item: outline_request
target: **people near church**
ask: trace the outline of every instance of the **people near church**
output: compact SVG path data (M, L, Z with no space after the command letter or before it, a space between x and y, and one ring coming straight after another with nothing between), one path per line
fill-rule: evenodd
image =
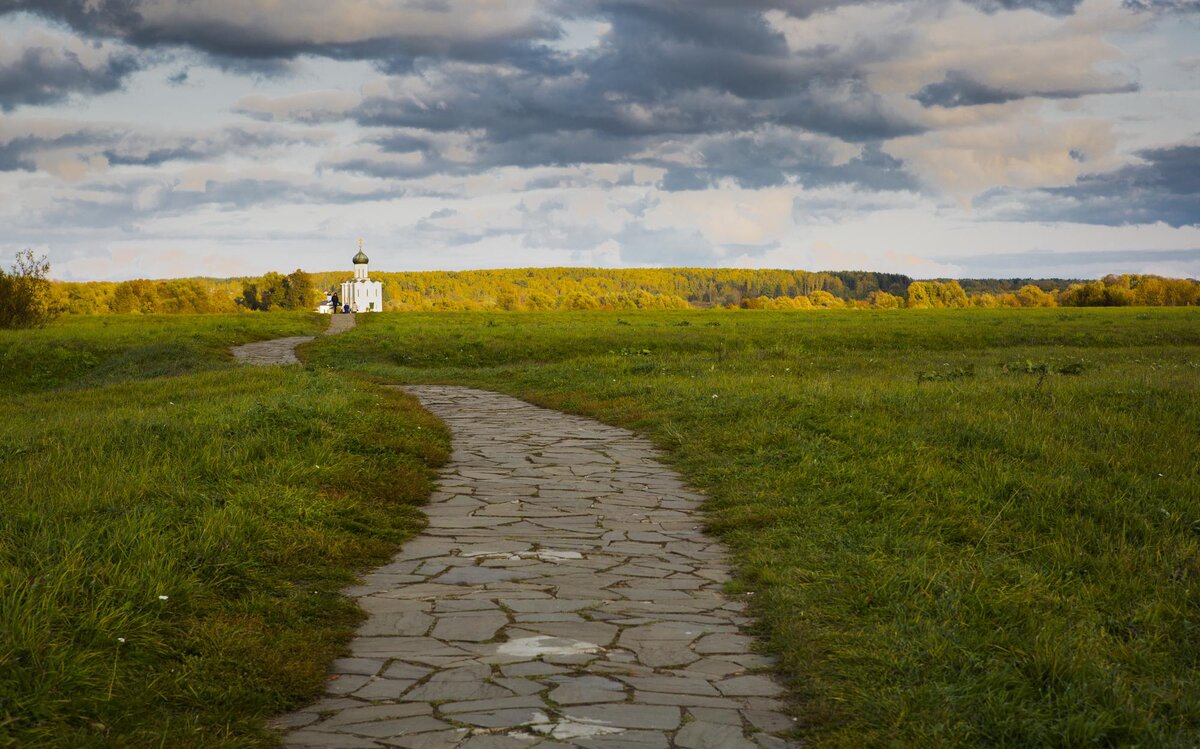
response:
M362 242L360 238L358 251L351 261L354 267L354 278L340 284L340 289L331 292L326 302L318 307L318 311L324 313L339 313L383 312L383 286L380 281L371 279L368 272L369 260L362 250Z
M346 311L358 313L369 312L381 312L383 308L382 297L382 283L369 277L368 268L369 260L363 251L361 238L360 238L358 252L352 259L354 270L354 278L343 282L340 287L340 299Z

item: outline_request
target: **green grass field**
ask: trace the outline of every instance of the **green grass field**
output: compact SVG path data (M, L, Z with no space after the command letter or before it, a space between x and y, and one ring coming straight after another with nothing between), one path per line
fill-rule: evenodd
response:
M361 316L359 329L305 346L309 367L246 369L231 363L226 348L246 340L314 333L323 322L301 314L72 318L45 329L0 334L0 746L199 747L271 746L263 720L313 697L360 614L336 590L421 527L419 505L449 444L444 429L407 400L368 381L469 383L632 428L655 438L672 464L709 495L707 526L731 545L740 574L733 588L752 593L763 636L791 684L810 746L1196 746L1200 737L1200 309L1049 310L994 311L411 314Z
M740 573L736 586L752 593L768 646L779 656L810 745L819 747L908 746L1195 746L1200 743L1200 309L1123 309L786 313L733 311L614 313L377 315L349 334L308 344L307 357L317 370L341 366L388 381L467 383L636 429L655 438L677 469L709 494L707 525L731 545Z
M80 388L141 379L198 372L231 365L230 346L261 339L317 334L326 323L307 313L278 313L270 315L238 314L181 316L175 315L66 316L47 328L27 330L0 330L0 386L7 395L64 387Z
M325 323L312 314L69 319L44 330L0 333L0 710L0 747L248 747L274 744L263 719L305 703L321 691L328 662L338 654L360 617L356 607L336 594L361 567L381 561L424 523L417 506L428 494L430 471L447 453L443 427L407 399L361 382L298 367L253 369L233 365L226 347L246 340L316 332Z

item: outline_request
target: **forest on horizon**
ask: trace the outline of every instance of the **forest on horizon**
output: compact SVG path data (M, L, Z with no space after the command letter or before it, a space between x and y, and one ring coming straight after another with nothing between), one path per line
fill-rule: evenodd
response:
M795 270L718 269L698 268L609 269L564 267L459 271L373 272L370 277L383 283L385 311L534 311L600 309L680 309L720 307L758 309L1109 306L1200 306L1200 281L1145 275L1111 275L1099 280L1065 279L951 279L917 280L905 275L862 271L811 272ZM299 270L288 275L269 273L262 276L226 278L141 279L119 282L53 282L53 303L65 314L198 313L309 308L351 275L349 271L307 273Z

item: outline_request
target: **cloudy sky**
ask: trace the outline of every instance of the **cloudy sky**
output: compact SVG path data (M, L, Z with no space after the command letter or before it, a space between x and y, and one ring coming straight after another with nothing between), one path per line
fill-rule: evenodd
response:
M1096 276L1119 271L1200 277L1200 0L210 0L0 0L0 250L6 258L25 246L49 255L59 279L89 280L337 269L346 265L360 235L379 270L407 270L539 266L723 266L882 270L933 276Z

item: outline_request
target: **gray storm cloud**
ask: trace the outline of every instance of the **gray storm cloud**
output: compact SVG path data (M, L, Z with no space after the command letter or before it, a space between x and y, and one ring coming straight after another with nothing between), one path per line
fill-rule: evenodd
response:
M1037 199L1011 211L1009 215L1019 220L1064 220L1087 224L1130 225L1161 222L1174 227L1200 225L1200 145L1182 145L1139 152L1139 161L1110 172L1084 174L1072 185L1040 191ZM983 201L982 206L1002 202L1002 195L995 195Z
M1018 222L1072 222L1096 226L1200 224L1196 134L1154 109L1163 90L1195 90L1185 66L1169 81L1151 82L1124 45L1197 22L1197 2L1133 0L526 0L499 3L482 0L295 0L285 6L271 0L17 0L0 9L0 176L38 203L17 216L27 237L54 226L107 227L132 237L151 221L187 216L189 211L247 211L301 204L339 212L406 199L463 201L541 191L586 192L591 196L554 209L426 211L404 226L406 241L459 248L505 240L511 248L558 248L583 255L603 244L626 262L652 263L765 257L783 247L780 238L753 225L764 212L792 221L851 221L921 202L943 212L976 210ZM205 126L117 121L121 113L101 107L107 95L134 101L155 85L193 94L208 107ZM708 194L746 202L744 227L730 234L665 223L674 198L703 201ZM605 193L663 203L657 223L604 202ZM94 102L101 114L74 114L71 108ZM758 192L771 210L752 206Z
M404 67L416 56L442 56L493 61L519 55L519 46L532 40L553 37L556 28L535 0L515 0L499 3L470 0L443 0L439 2L390 2L386 0L358 0L334 3L323 0L292 0L285 5L261 0L16 0L8 12L26 12L64 23L86 36L117 39L141 47L185 46L214 55L227 65L254 67L269 60L308 54L343 59L369 59L389 67Z
M73 95L92 95L110 92L119 89L129 75L142 67L142 62L134 50L109 44L90 43L72 35L42 30L28 35L0 34L0 111L9 112L22 105L43 105L61 102Z

